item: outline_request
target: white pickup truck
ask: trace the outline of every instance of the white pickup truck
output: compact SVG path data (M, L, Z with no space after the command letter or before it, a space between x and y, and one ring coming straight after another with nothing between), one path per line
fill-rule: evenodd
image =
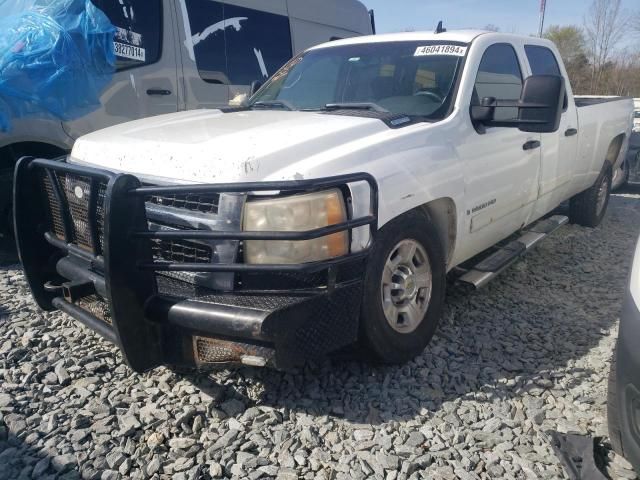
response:
M307 50L284 66L242 108L183 112L121 124L80 138L66 161L21 158L16 170L15 209L18 248L33 295L43 309L60 309L119 345L128 364L139 372L162 364L202 366L225 362L288 368L358 342L378 362L405 362L423 350L434 333L443 309L447 273L475 287L482 286L532 246L568 220L591 228L598 225L606 212L613 171L626 155L634 103L629 99L574 99L560 56L552 43L536 38L478 31L381 35L337 41ZM549 214L565 200L570 200L570 218Z

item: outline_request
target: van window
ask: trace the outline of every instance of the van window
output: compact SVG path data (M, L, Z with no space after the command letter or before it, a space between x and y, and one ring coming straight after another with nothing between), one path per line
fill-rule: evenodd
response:
M206 82L216 84L229 84L229 79L227 73L227 63L225 49L225 34L224 7L222 3L209 0L190 0L186 3L196 64L201 78ZM233 28L232 24L228 26Z
M221 3L210 0L190 0L186 2L196 63L201 77L205 82L238 85L249 85L255 80L265 81L292 57L292 50L289 17Z
M475 83L472 102L477 103L485 97L492 97L503 100L520 100L523 82L521 70L517 55L512 46L508 44L494 44L485 51L481 61ZM497 108L494 117L496 121L518 119L518 108Z
M162 38L162 7L161 0L92 0L95 6L102 10L116 28L114 40L114 45L116 56L116 69L120 70L147 65L157 62L161 56Z
M224 5L225 22L227 26L225 30L226 38L228 75L232 84L237 85L249 85L255 80L265 81L285 64L292 56L292 44L289 17L231 5ZM228 25L233 24L233 29Z

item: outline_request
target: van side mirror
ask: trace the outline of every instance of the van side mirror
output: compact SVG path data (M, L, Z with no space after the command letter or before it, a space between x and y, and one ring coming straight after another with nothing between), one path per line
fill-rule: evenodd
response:
M263 83L261 81L255 80L251 83L250 90L250 96L253 96L263 85Z
M493 97L483 97L479 104L471 105L470 114L472 120L476 125L517 127L524 132L551 133L558 130L563 109L565 94L564 77L552 75L535 75L527 78L524 83L520 99L516 101L510 100L500 100ZM496 108L518 108L518 117L511 120L494 120Z

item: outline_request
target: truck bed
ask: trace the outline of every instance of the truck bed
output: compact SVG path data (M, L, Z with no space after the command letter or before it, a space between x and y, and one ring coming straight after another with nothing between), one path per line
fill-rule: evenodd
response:
M605 103L626 100L628 100L632 97L612 96L574 96L575 103L578 108L599 104Z

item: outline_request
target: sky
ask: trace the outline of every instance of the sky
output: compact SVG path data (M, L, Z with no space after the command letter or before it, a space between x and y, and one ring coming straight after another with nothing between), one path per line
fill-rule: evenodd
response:
M408 29L433 31L439 20L443 20L444 26L449 29L468 28L482 28L490 24L497 26L503 32L526 34L537 34L539 22L540 0L360 0L369 8L375 10L378 33L383 33L403 31ZM547 0L545 26L554 25L582 25L584 15L588 10L592 0ZM640 11L640 0L622 0L623 8L629 11Z

